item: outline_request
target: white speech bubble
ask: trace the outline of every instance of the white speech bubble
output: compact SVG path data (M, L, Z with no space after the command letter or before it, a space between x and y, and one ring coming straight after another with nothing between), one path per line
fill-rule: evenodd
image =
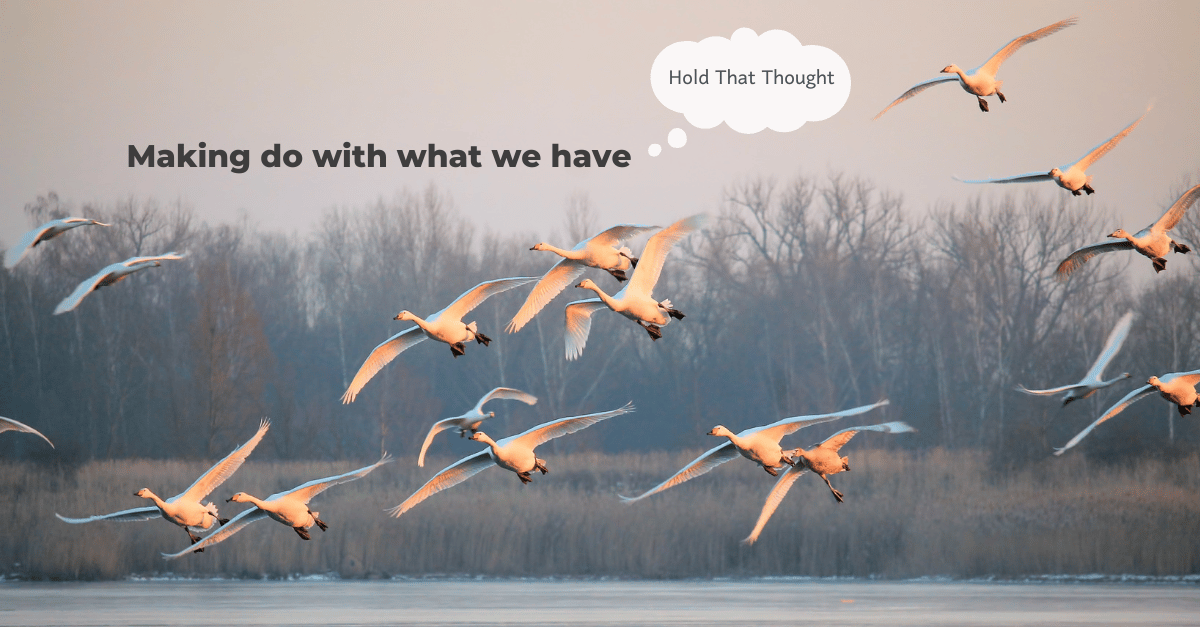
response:
M749 28L740 28L730 38L710 37L698 42L678 42L662 49L651 67L651 83L655 96L667 108L684 115L689 123L700 129L711 129L723 122L739 133L752 134L768 128L781 133L796 130L806 122L825 120L841 110L848 98L851 86L850 74L844 60L829 48L813 45L803 45L789 32L774 29L759 35Z

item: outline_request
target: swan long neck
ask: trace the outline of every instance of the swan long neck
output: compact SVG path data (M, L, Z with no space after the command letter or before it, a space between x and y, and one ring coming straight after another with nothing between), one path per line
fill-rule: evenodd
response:
M165 508L166 504L163 500L151 491L147 489L145 489L146 495L141 498L147 498L153 501L157 507L161 510Z
M269 508L264 506L265 502L255 497L245 493L245 501L243 502L248 502L263 510L268 510Z
M958 76L960 81L963 83L967 83L967 78L964 72L961 68L957 68L953 71Z
M420 317L410 313L411 321L418 325L423 330L428 331L429 327L428 323L424 319Z
M543 248L565 258L570 259L577 260L583 257L583 251L575 251L564 249L548 244L543 244Z
M1104 380L1101 381L1101 385L1106 386L1110 386L1124 380L1124 379L1129 378L1127 374L1122 375L1106 381Z
M613 305L616 301L597 286L593 284L591 284L584 287L596 293L599 298L607 305L611 308L614 308Z
M499 448L496 442L489 436L481 432L477 432L475 435L476 440L483 442L489 446L493 452L499 452Z

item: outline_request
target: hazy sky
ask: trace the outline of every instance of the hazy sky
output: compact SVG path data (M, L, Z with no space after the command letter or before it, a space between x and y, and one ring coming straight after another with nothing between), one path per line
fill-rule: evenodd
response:
M507 232L558 226L569 194L587 191L604 221L663 222L716 207L725 186L748 177L846 172L904 194L912 211L923 215L934 203L964 201L979 193L1024 192L1025 186L969 186L950 179L1018 174L1070 163L1137 117L1153 99L1156 107L1123 143L1093 167L1095 201L1076 200L1078 211L1116 208L1121 226L1139 228L1155 218L1183 177L1200 174L1200 49L1195 36L1200 2L1098 3L1042 1L984 3L901 2L625 3L193 3L0 3L0 241L9 246L29 227L22 206L52 189L69 203L111 202L130 195L188 202L209 223L232 220L244 211L263 229L305 231L331 206L353 207L432 183L450 191L463 217L482 227ZM659 103L650 88L649 69L659 51L674 42L730 35L739 28L787 30L802 42L831 48L846 61L854 86L841 113L790 132L741 135L724 126L699 130ZM1021 49L1000 70L1008 102L981 113L972 97L954 85L940 85L891 110L877 122L870 119L902 91L951 63L975 68L1011 38L1076 14L1080 24ZM127 145L194 148L202 140L211 148L251 150L250 170L128 168ZM489 163L491 149L537 149L547 161L552 143L573 149L628 150L633 157L627 169L497 168ZM447 150L479 146L486 167L459 170L397 168L395 148L424 148L430 141ZM337 149L344 142L386 148L389 168L320 170L313 162L311 149ZM306 155L301 167L267 170L257 156L276 142ZM667 133L677 126L688 132L687 146L667 148ZM663 155L648 157L650 143L663 144ZM1067 193L1046 182L1042 194Z

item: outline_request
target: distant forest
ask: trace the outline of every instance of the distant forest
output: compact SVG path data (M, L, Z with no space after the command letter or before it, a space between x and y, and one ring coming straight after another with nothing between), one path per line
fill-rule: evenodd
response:
M29 226L72 214L114 224L77 229L37 248L12 270L0 269L0 414L34 426L55 442L54 451L36 437L0 436L0 457L74 465L107 458L219 458L251 434L263 415L273 427L253 458L289 460L374 460L382 450L413 458L432 421L464 412L494 386L516 387L540 397L536 407L497 400L487 431L504 436L554 418L611 409L633 401L638 411L546 446L563 453L694 449L719 443L703 434L718 423L737 431L788 416L833 411L889 398L892 405L854 424L907 420L919 434L872 439L873 446L915 449L984 449L1003 465L1044 458L1150 375L1200 368L1200 254L1171 255L1166 271L1132 291L1126 267L1151 262L1133 252L1095 258L1066 282L1055 281L1053 269L1069 252L1124 226L1089 202L1060 191L985 197L963 206L940 206L921 219L900 194L878 189L870 181L835 175L778 181L752 179L729 186L710 229L690 236L671 253L654 296L669 299L688 316L667 326L659 342L617 314L598 312L587 349L577 362L563 359L563 305L592 295L570 287L517 335L503 330L529 290L528 286L494 297L466 317L494 339L490 347L473 344L456 360L440 342L418 344L382 370L351 405L340 404L341 393L374 346L411 324L391 320L402 308L429 315L481 281L508 276L539 276L560 258L528 249L541 240L568 247L602 229L586 196L567 198L563 224L548 232L480 233L453 208L451 191L432 187L359 208L329 210L309 233L280 233L248 223L207 225L189 206L132 198L111 204L68 206L51 193L26 205ZM1141 402L1098 430L1068 454L1103 460L1191 454L1200 442L1199 416L1184 418L1156 397ZM1013 386L1042 388L1074 383L1088 370L1117 319L1129 309L1137 313L1130 337L1105 374L1133 373L1133 378L1065 409L1057 399L1028 397ZM172 251L186 252L186 260L148 269L88 297L74 312L52 316L56 303L110 262ZM1175 233L1184 241L1200 245L1200 208L1193 208ZM443 435L430 451L445 458L479 448ZM784 441L803 446L848 423L825 430ZM587 273L610 293L619 287L607 273ZM1165 209L1184 188L1160 193Z

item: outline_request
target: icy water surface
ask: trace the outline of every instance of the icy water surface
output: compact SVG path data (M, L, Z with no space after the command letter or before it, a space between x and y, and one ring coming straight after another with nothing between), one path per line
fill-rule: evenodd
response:
M143 581L99 583L0 583L0 625L200 625L211 627L242 625L691 625L770 624L1003 626L1030 625L1195 625L1200 623L1200 586L1152 584L895 582L775 580L733 581L695 581L398 580L392 581Z

